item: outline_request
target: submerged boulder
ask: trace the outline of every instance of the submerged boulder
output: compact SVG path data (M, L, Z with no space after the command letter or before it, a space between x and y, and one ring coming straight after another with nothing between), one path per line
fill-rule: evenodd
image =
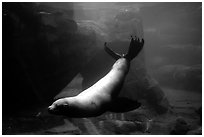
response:
M157 77L156 77L159 81L162 84L166 85L183 89L192 90L201 91L202 87L202 66L200 65L187 66L185 65L166 65L161 67L154 73L157 73Z
M186 121L183 117L178 117L175 122L173 128L170 133L170 134L175 135L184 135L190 130L189 127L189 126Z

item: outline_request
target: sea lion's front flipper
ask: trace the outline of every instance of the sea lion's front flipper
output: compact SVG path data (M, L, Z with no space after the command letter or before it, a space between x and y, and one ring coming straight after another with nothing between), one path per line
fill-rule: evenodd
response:
M109 111L119 113L126 112L139 108L141 105L142 104L137 101L132 100L125 97L119 97L117 98L113 101L109 107Z
M107 48L107 43L105 41L104 47L105 51L115 59L117 60L122 57L121 55L115 52L111 49L108 47Z

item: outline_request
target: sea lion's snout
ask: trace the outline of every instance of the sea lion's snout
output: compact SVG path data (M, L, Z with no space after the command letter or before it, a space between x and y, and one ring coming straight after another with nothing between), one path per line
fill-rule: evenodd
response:
M53 111L55 109L54 105L52 105L47 108L49 112Z
M48 112L52 114L57 114L58 111L57 110L56 106L52 104L52 105L47 108Z

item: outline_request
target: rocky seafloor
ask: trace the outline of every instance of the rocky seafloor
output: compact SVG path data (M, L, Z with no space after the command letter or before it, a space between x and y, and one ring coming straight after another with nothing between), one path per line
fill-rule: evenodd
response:
M40 108L37 110L26 112L21 112L18 116L8 117L3 117L2 124L3 129L1 134L21 134L23 135L28 134L32 135L35 134L39 135L54 134L64 135L62 134L73 135L95 135L99 134L104 135L116 135L121 134L126 135L147 134L160 135L179 134L183 135L188 134L202 134L202 124L201 119L202 115L202 111L201 107L202 99L201 93L172 89L167 88L163 88L165 93L169 100L171 105L171 109L168 113L160 115L157 114L149 108L143 105L139 108L135 110L129 112L123 113L113 113L107 112L102 115L97 117L87 118L69 118L61 116L57 116L51 115L47 113L46 108Z

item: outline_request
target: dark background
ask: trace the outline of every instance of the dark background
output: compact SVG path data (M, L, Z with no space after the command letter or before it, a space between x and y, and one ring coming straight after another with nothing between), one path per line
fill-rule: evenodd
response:
M128 21L135 17L137 22L136 29L141 38L144 34L145 43L145 47L141 57L144 65L142 73L148 71L149 74L159 82L161 86L187 90L193 92L202 92L202 3L108 3L17 3L3 3L2 5L2 64L2 100L3 116L14 115L22 110L26 110L49 105L53 100L54 96L60 92L79 72L84 76L83 87L86 88L106 74L115 61L103 51L103 44L105 41L112 42L112 47L118 52L123 53L127 49L122 45L128 45L129 41L129 36L124 31L128 25ZM121 7L128 10L128 12L124 11L120 12Z

